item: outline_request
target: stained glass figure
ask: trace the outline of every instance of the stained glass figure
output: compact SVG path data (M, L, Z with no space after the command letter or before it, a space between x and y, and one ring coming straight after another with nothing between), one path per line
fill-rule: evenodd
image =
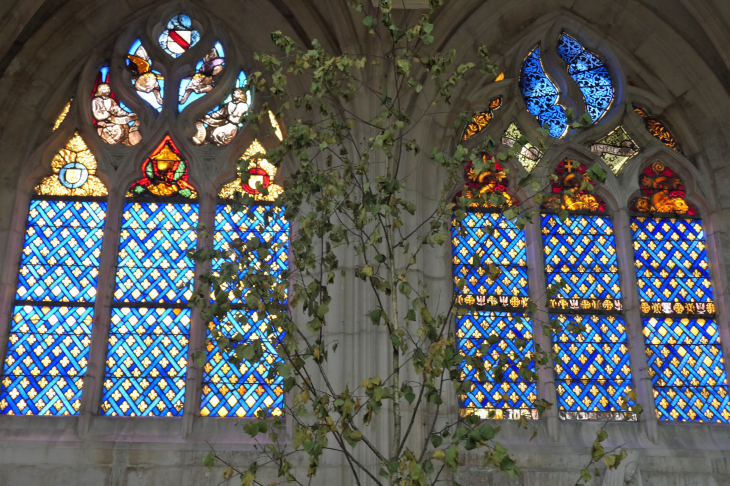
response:
M258 158L265 155L266 151L262 145L255 139L239 160L251 159L248 166L248 173L232 182L225 185L221 190L219 196L224 199L235 199L235 193L243 191L256 199L256 201L276 201L283 191L281 186L273 183L277 171L276 167L263 158ZM265 194L258 189L264 188L268 194Z
M651 134L653 136L666 145L677 152L681 152L681 148L670 131L668 129L659 119L650 115L647 110L634 105L634 111L642 117L646 128Z
M3 373L0 379L0 413L16 415L75 415L79 413L82 387L87 366L107 202L95 197L108 194L102 183L92 175L96 167L95 160L77 133L52 161L54 174L45 178L36 188L36 195L31 201L27 223ZM51 200L43 196L54 196ZM63 200L64 196L73 200Z
M122 102L118 100L111 89L109 77L109 67L107 63L101 69L97 76L93 89L92 100L92 112L97 132L104 142L112 145L120 143L130 146L135 145L141 140L140 127L137 115L133 112Z
M508 147L512 147L517 143L521 143L522 147L517 157L519 161L528 173L535 167L544 154L535 147L525 138L523 140L523 135L517 125L513 122L509 126L503 135L501 139L502 144Z
M621 125L606 136L591 145L591 151L601 157L604 162L608 165L614 174L618 174L625 164L629 160L639 152L639 148Z
M183 158L169 135L167 135L142 165L142 171L145 176L131 186L128 196L170 196L177 195L187 198L197 198L196 189L188 181L188 163Z
M196 73L191 77L182 78L179 89L179 102L178 109L180 113L192 102L204 96L214 88L217 77L223 70L225 63L225 57L222 45L218 41L211 50L196 64Z
M53 158L51 164L53 174L42 179L35 188L35 193L40 196L105 197L108 193L106 187L96 175L97 165L95 158L77 131L63 148Z
M488 109L482 112L474 114L471 121L466 126L462 139L465 141L472 137L487 127L494 115L494 112L501 107L503 98L499 97L492 100L489 105Z
M152 69L152 61L138 38L131 46L127 56L127 65L132 75L132 83L139 96L141 97L159 112L162 111L164 87L164 78L160 72Z
M574 420L636 420L635 415L622 408L618 402L626 397L632 386L616 249L616 243L610 216L598 213L606 211L605 203L598 197L580 189L581 181L587 177L585 166L570 159L564 159L556 169L557 180L552 183L552 194L544 204L541 224L544 248L546 280L549 287L558 286L557 294L549 300L550 319L560 325L560 332L552 332L553 351L558 355L555 366L560 418ZM571 213L563 220L555 213L563 210L589 212L594 214L581 214ZM572 191L572 195L563 192L567 190Z
M181 14L174 17L168 22L167 27L161 34L158 40L161 48L171 56L176 58L183 54L197 43L200 38L199 32L193 28L192 21L188 15Z
M52 131L55 131L62 124L69 112L73 101L72 97L66 104L56 120L52 129Z
M730 423L730 408L727 379L719 330L715 318L716 311L706 248L706 236L701 220L697 218L695 210L686 202L684 184L673 171L656 162L640 174L641 197L632 203L632 210L643 212L630 220L635 253L635 265L644 329L647 360L653 383L657 417L662 420ZM657 217L653 212L674 214Z
M498 208L515 204L514 198L507 194L506 175L499 164L477 175L470 162L466 168L464 196L470 198L477 193L488 197L485 207L471 206L464 219L459 222L454 218L452 230L454 287L456 305L471 308L472 312L457 319L457 344L460 354L484 360L487 377L478 377L475 369L465 363L462 372L462 380L469 380L474 383L470 391L460 396L462 415L475 414L487 418L491 413L497 418L516 419L523 415L538 417L532 405L536 399L536 385L519 374L520 365L527 359L526 367L534 372L532 333L532 323L525 311L529 302L526 246L524 231L500 213ZM509 356L509 367L498 382L491 370L497 363L502 352ZM489 351L482 355L482 349L490 335L499 336L499 342L489 346ZM490 265L500 269L499 276L490 275L487 271ZM520 339L526 342L521 345L516 344ZM458 286L462 279L466 286Z
M607 67L595 54L587 50L574 38L562 32L558 40L557 51L562 60L568 64L567 72L577 84L585 99L587 112L595 124L608 110L614 100L614 89L611 77Z
M547 128L551 137L560 138L566 133L568 126L568 121L565 108L558 104L559 92L556 86L547 76L542 65L539 45L525 59L522 66L519 84L521 92L529 112L537 118L541 127Z
M105 415L140 416L181 416L183 412L191 313L188 303L192 296L194 279L194 262L187 253L196 249L199 212L192 187L179 184L187 178L187 167L168 135L142 167L147 177L133 186L125 203L121 230L115 287L101 411ZM172 196L188 198L187 202L180 202ZM147 168L151 165L152 176Z
M696 215L698 211L686 201L686 189L680 177L673 171L658 161L645 168L640 175L640 183L641 197L633 201L629 210L644 213L664 213Z
M274 111L269 110L268 115L269 113L269 118L271 126L275 129L274 130L275 136L280 140L278 141L283 141L284 136L280 124L276 118L273 112Z
M243 125L243 116L248 112L250 104L249 95L243 88L246 82L246 74L241 70L236 82L236 86L231 94L224 100L222 104L215 107L202 118L196 122L196 133L191 140L197 145L206 145L212 143L219 146L228 145L235 137Z
M580 189L582 182L590 182L590 178L587 174L587 169L583 164L567 158L560 162L554 172L558 179L551 183L551 193L543 205L543 209L554 211L566 210L571 211L606 211L606 206L600 197L590 193L589 191ZM571 191L567 194L565 191Z

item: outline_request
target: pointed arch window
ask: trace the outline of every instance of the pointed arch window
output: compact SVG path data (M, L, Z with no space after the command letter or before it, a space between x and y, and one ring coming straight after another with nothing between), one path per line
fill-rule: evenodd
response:
M192 311L188 304L193 292L194 263L187 253L196 249L199 212L195 188L188 182L188 165L168 134L141 167L145 176L132 185L125 201L121 231L101 411L105 415L136 416L181 416L183 412L189 336Z
M210 323L208 330L207 361L204 370L201 415L223 417L255 417L259 411L266 409L270 415L282 415L284 406L283 378L274 371L274 365L280 360L276 348L283 338L283 330L272 328L270 316L244 309L245 289L232 290L223 298L231 304L232 309L222 322ZM251 159L246 176L224 186L220 191L215 220L214 249L228 253L227 257L214 260L213 272L220 272L224 265L236 265L241 282L248 272L262 271L260 265L265 264L277 281L282 282L282 273L289 269L289 223L284 216L284 208L275 203L284 189L273 182L277 169L262 157L266 151L258 141L254 141L242 158ZM236 359L238 346L256 341L264 344L264 355L257 363L243 358ZM243 253L249 251L245 244L253 239L270 245L268 256L252 261L243 257ZM232 342L233 350L222 352L213 339L213 332L220 332ZM237 203L245 192L262 204L249 206ZM261 185L268 190L266 195L257 190ZM244 243L243 248L233 243L239 240Z
M77 132L54 157L51 163L53 174L46 177L35 187L29 210L3 373L0 383L0 413L12 415L77 415L80 409L82 388L87 367L102 242L107 207L105 186L96 176L96 160Z
M570 159L564 159L554 171L558 178L552 185L552 194L543 206L542 228L547 286L560 286L557 295L549 301L550 321L560 325L560 330L552 333L553 350L558 356L555 365L559 412L562 419L585 420L636 420L635 414L624 412L619 402L632 388L632 381L615 243L612 223L604 202L598 197L580 189L581 182L588 179L585 166ZM561 221L558 211L568 211L568 217Z
M523 377L519 368L523 366L534 373L532 329L532 321L526 311L529 298L525 233L499 211L500 206L517 204L507 192L505 172L499 163L494 163L494 168L476 175L470 161L466 169L464 197L469 199L486 198L486 206L475 201L462 221L453 220L452 231L453 257L453 271L456 305L469 308L469 312L457 318L456 329L458 351L467 358L460 379L472 381L471 389L460 396L461 415L475 414L485 418L517 419L521 416L538 417L533 405L537 398L536 383ZM508 354L509 362L500 379L493 372L501 353ZM483 360L487 373L479 375L469 360ZM500 269L499 276L495 277L488 274L488 264ZM496 336L499 340L493 344L486 342L490 336ZM467 284L460 289L459 282Z
M629 206L634 215L630 220L635 253L635 263L648 365L653 384L657 416L661 420L730 423L730 406L727 378L718 325L715 319L715 304L707 254L705 230L696 210L686 199L686 190L681 178L673 171L657 160L640 173L641 195Z

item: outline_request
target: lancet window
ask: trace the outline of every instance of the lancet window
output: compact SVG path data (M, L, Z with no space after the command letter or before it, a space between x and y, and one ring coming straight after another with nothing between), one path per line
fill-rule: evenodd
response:
M562 419L636 419L620 402L632 390L632 378L627 341L627 331L624 317L613 223L605 204L598 196L581 189L581 183L588 180L584 164L565 158L555 169L557 180L552 183L552 193L543 205L542 230L547 285L558 287L558 292L548 303L551 321L558 324L559 330L552 333L553 350L557 355L555 366L559 413ZM568 210L568 215L564 219L558 214Z
M484 418L518 418L523 415L536 416L533 405L537 398L536 383L523 377L519 370L523 366L531 372L535 371L532 355L534 348L532 337L532 321L526 309L529 298L525 233L499 211L500 207L515 205L517 201L507 193L505 172L499 163L477 175L470 162L466 168L464 198L474 200L463 220L454 219L452 229L453 257L453 274L456 306L468 308L468 312L458 317L456 325L458 351L467 358L460 378L473 384L460 398L462 414L476 414ZM481 360L487 373L481 373L467 360ZM500 357L504 353L509 361L501 367L501 374L494 374L494 368L500 367ZM490 267L500 270L498 276L489 274ZM487 340L492 335L499 339L492 345Z

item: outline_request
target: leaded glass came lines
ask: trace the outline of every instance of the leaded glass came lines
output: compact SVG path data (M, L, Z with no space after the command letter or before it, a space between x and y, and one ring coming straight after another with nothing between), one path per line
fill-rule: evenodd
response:
M79 413L82 384L86 369L94 311L92 306L95 301L99 262L106 212L106 202L92 201L55 201L37 199L31 201L21 262L7 352L0 390L0 414L73 415Z
M483 418L516 419L522 416L537 418L537 414L532 405L537 399L536 383L528 381L520 375L519 370L524 360L530 360L526 368L535 373L535 366L531 356L534 350L531 319L524 315L518 315L505 312L480 311L470 315L457 317L457 344L459 353L463 355L483 359L486 371L486 381L479 380L474 368L465 364L460 379L473 381L471 389L460 397L461 416L475 414ZM508 355L508 365L503 371L503 379L497 383L493 374L493 367L497 365L501 353ZM487 339L491 334L500 338L494 345L487 344ZM484 356L480 350L486 344L490 347ZM525 344L518 347L520 340ZM514 318L520 316L521 322Z
M622 315L621 292L614 234L611 220L608 216L571 214L563 221L555 214L542 214L542 228L547 284L551 286L562 282L555 297L550 300L551 321L557 321L562 331L552 333L553 350L558 356L555 367L560 418L572 420L636 420L635 416L620 407L619 400L626 397L632 386L625 325Z
M272 371L273 364L279 360L275 347L283 337L283 331L270 329L269 317L241 309L246 289L240 289L241 293L230 291L227 298L234 308L223 322L211 323L208 330L208 338L212 338L211 330L215 328L229 338L239 335L240 339L233 346L255 341L265 344L265 353L259 362L253 363L243 360L238 364L229 362L233 352L222 353L213 340L207 346L207 363L204 369L204 379L201 406L201 415L227 417L255 417L258 411L268 409L270 415L281 415L283 411L283 378ZM289 234L289 223L284 217L284 208L275 206L246 206L238 208L228 204L219 204L216 213L214 241L214 249L221 251L231 251L230 257L213 261L213 270L218 272L225 263L239 263L239 279L243 279L248 272L261 271L261 264L266 264L277 281L282 281L282 273L288 269ZM242 266L241 257L232 244L235 240L250 241L253 237L271 245L271 254L263 260L248 260Z
M235 417L255 417L258 410L269 409L271 415L277 416L283 414L284 402L283 378L272 369L274 364L281 361L275 349L283 337L283 332L269 333L268 319L259 317L255 312L245 315L242 311L230 311L224 322L218 323L216 328L229 339L238 334L242 339L233 346L254 341L264 343L266 353L258 363L251 363L244 359L238 365L229 361L235 352L222 353L213 339L206 346L207 362L204 369L201 415L206 416ZM207 338L213 338L209 328Z
M139 416L181 416L183 411L191 310L186 306L193 293L194 263L186 252L195 250L197 239L198 205L194 203L144 202L129 200L125 203L120 241L111 330L109 338L106 369L101 410L106 415Z
M635 263L642 313L647 314L714 314L713 290L710 278L704 231L701 220L670 218L658 218L638 217L631 220L631 225L635 254Z
M594 123L598 121L607 111L614 98L614 89L609 71L602 61L593 53L585 49L578 41L563 32L558 41L557 51L562 60L568 64L567 72L576 83L584 96L587 111Z
M553 333L553 350L558 356L555 365L555 371L561 417L567 419L590 419L635 420L636 416L623 410L619 400L630 392L632 387L632 376L630 368L626 329L623 317L610 315L566 315L556 314L550 316L551 320L556 319L561 327L560 333ZM568 329L569 325L586 327L584 332L576 333Z
M120 240L117 280L114 296L114 302L140 302L185 303L192 295L194 271L194 263L187 253L190 249L194 251L197 237L198 208L196 204L154 203L129 202L125 202Z
M568 121L565 108L558 104L559 92L554 83L549 79L544 70L540 56L540 48L536 47L524 60L521 71L519 85L525 103L530 114L537 118L540 126L548 129L550 137L559 138L564 135L568 127Z
M730 423L730 408L727 379L718 326L713 317L716 312L705 241L706 237L701 220L685 218L655 218L642 216L632 218L631 227L635 253L635 265L643 322L647 360L653 383L657 417L662 420Z
M527 260L524 230L518 229L514 223L498 213L489 213L469 212L459 225L454 227L452 234L453 253L454 289L457 299L457 303L482 307L506 306L522 308L527 305L522 303L529 297L528 290ZM501 273L495 281L489 281L486 268L489 264L500 267ZM459 279L464 279L467 285L463 293L457 286ZM479 256L481 263L476 266L471 263L475 255ZM518 301L511 301L515 296Z
M556 214L542 214L542 228L547 280L548 285L554 284L559 277L568 285L559 289L556 299L573 299L597 301L620 299L621 295L614 235L610 216L571 215L563 223Z
M730 423L730 404L728 394L727 378L717 323L714 319L694 318L652 318L644 318L644 333L646 344L646 353L653 384L657 416L664 420Z

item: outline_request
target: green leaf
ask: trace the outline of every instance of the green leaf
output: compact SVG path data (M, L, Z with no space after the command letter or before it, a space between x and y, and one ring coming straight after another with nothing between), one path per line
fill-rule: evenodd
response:
M581 479L586 482L591 480L592 476L589 470L587 469L582 469L580 475L581 473Z
M203 465L210 469L214 466L216 458L212 454L208 453L203 459Z
M601 183L605 182L607 175L606 171L597 163L596 163L589 168L586 173L592 180L597 181Z
M443 438L439 435L435 434L430 437L430 439L432 444L434 448L438 448L443 442Z
M433 35L427 34L422 37L424 44L428 46L432 44L434 40L434 37L432 36Z

